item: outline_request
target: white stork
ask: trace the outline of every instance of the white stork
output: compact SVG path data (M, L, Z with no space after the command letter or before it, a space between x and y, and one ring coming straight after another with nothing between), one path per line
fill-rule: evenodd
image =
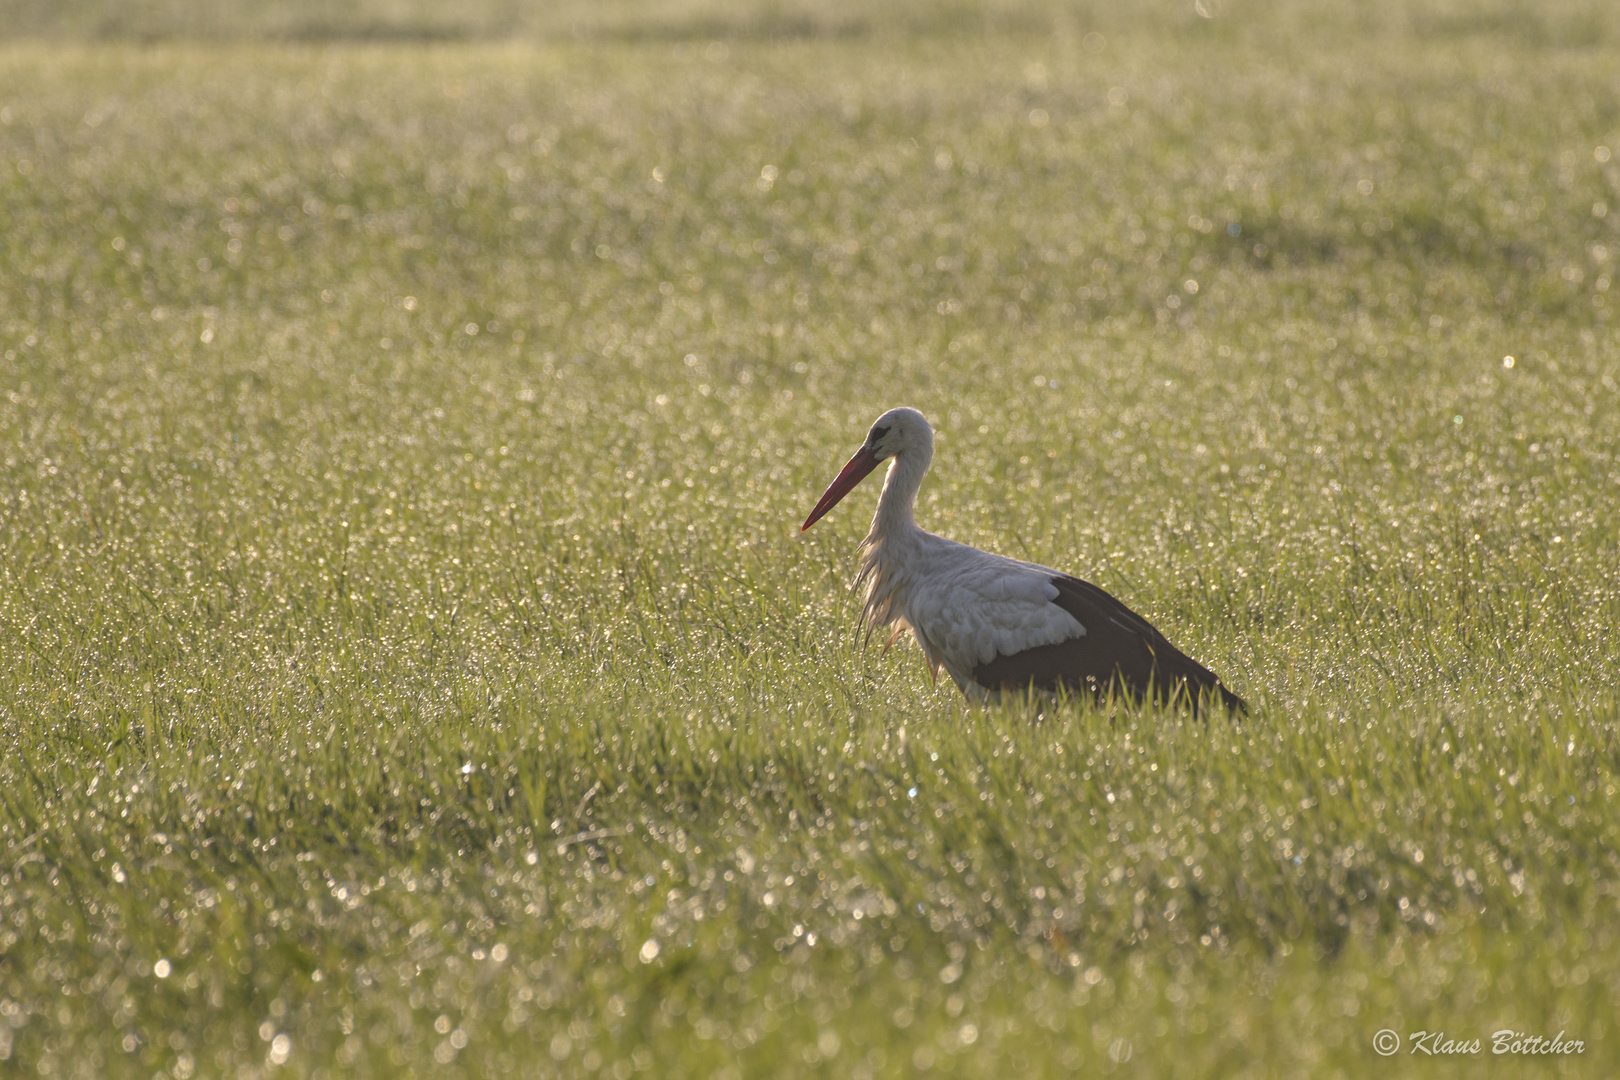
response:
M811 527L884 460L891 460L871 528L862 545L857 585L866 591L861 623L870 629L892 626L891 641L909 628L935 675L942 666L969 699L994 698L1005 690L1090 692L1100 698L1117 691L1137 701L1149 695L1158 702L1188 701L1196 711L1204 696L1217 696L1229 711L1246 712L1246 704L1207 669L1181 652L1149 623L1099 587L1052 569L995 555L934 535L914 524L914 501L933 457L934 432L921 412L903 406L884 413L805 520L801 532Z

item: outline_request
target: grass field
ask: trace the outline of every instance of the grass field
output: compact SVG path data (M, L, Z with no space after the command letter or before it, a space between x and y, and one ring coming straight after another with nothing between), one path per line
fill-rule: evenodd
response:
M1620 1069L1620 288L1620 14L1601 4L1306 4L1104 7L601 5L469 5L459 24L423 4L245 7L23 3L0 57L0 1030L0 1073L48 1076L1058 1077L1615 1075ZM862 647L847 582L876 490L863 489L802 538L796 525L880 410L919 406L941 431L918 519L953 538L1073 571L1117 593L1250 700L1244 722L1036 701L976 710L930 680L915 648ZM1578 1056L1494 1057L1498 1029L1583 1040ZM1483 1042L1463 1058L1411 1054L1410 1033ZM1372 1045L1386 1027L1405 1043L1387 1060Z

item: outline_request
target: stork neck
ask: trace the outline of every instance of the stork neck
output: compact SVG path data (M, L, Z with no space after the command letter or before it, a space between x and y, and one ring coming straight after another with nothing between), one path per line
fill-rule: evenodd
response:
M916 530L914 518L914 503L922 481L931 463L932 445L904 450L892 459L872 524L872 537L888 539Z

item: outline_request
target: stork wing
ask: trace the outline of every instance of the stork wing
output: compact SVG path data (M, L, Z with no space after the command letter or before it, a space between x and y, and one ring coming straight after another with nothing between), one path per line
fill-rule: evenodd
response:
M1035 689L1053 691L1061 687L1102 696L1116 688L1138 701L1150 693L1157 702L1169 702L1185 696L1196 709L1201 696L1217 692L1228 710L1245 713L1247 704L1222 686L1218 677L1175 647L1149 623L1096 585L1065 575L1055 575L1050 579L1059 594L1050 602L1065 611L1085 628L1085 635L1007 655L1001 654L973 669L974 681L991 690Z

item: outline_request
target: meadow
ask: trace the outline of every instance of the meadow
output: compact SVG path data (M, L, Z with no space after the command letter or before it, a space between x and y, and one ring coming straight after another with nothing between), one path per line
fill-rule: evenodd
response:
M0 1073L59 1077L1139 1077L1610 1076L1620 1067L1620 149L1620 12L1592 2L1067 5L523 4L102 4L16 4L0 71ZM1246 719L1034 698L978 708L930 678L915 647L862 642L848 584L876 490L870 482L806 535L797 525L880 411L918 406L940 431L918 521L952 538L1074 572L1121 596L1250 701ZM1582 1040L1578 1055L1493 1055L1492 1032ZM1484 1043L1477 1055L1412 1052L1417 1031Z

